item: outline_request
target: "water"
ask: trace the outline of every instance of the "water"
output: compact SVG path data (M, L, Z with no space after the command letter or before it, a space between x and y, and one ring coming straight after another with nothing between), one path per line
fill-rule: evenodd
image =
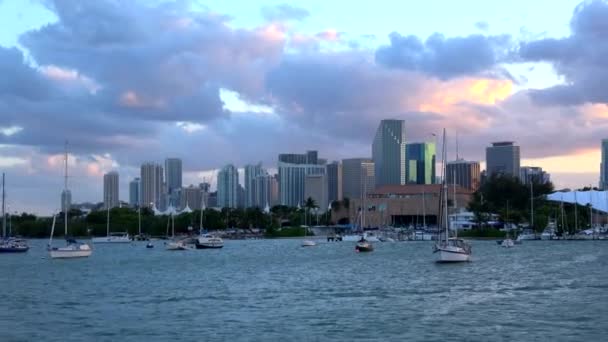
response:
M144 243L129 245L97 245L91 259L49 260L44 249L45 241L31 241L32 249L25 255L0 255L0 327L3 341L83 341L165 341L170 340L193 341L321 341L325 340L444 341L542 341L605 340L608 329L606 318L608 311L608 241L558 242L530 241L511 249L500 248L495 242L473 242L474 262L455 265L433 264L431 242L376 243L376 252L356 255L353 243L324 243L312 248L300 248L298 240L272 240L226 241L224 249L169 252L157 241L155 249L146 249Z

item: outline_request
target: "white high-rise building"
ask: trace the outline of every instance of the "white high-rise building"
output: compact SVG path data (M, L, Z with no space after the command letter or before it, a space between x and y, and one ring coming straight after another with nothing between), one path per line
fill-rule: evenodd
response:
M129 204L133 207L138 207L140 204L140 198L141 192L140 188L141 186L141 182L139 177L138 177L134 179L129 183Z
M144 163L141 167L141 172L140 176L141 182L141 198L140 196L141 205L147 207L154 205L158 208L160 208L163 189L163 169L161 165L154 163Z
M116 171L112 171L105 174L103 179L104 183L104 196L103 200L105 209L110 208L114 208L119 206L119 175Z
M230 164L223 168L218 172L217 185L217 207L223 207L236 208L238 205L239 179L238 170L234 165Z
M388 119L382 120L376 132L372 147L372 157L375 167L375 181L376 187L384 185L402 185L406 183L406 145L405 122L401 120Z
M245 191L245 208L254 207L258 205L255 202L256 194L255 181L256 177L266 174L266 172L262 167L261 163L254 165L247 165L244 167L245 179L244 177L245 185L244 187Z
M293 207L300 205L303 206L305 198L305 181L307 175L317 175L326 173L326 165L318 163L323 162L318 159L316 151L307 151L307 154L280 154L278 163L279 189L280 204Z

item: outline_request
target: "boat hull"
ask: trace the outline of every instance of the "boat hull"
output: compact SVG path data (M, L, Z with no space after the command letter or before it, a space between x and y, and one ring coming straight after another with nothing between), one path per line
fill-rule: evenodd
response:
M355 251L358 252L372 252L374 249L372 244L366 243L358 243L355 247Z
M51 258L55 259L59 259L80 258L89 257L92 253L92 249L88 248L55 248L50 250L50 254Z
M501 246L505 248L510 248L514 246L514 244L513 240L509 239L506 239L502 241Z
M28 251L29 249L29 247L25 246L27 247L0 247L0 253L24 253Z
M436 251L436 263L450 263L469 262L471 259L471 255L467 253L462 250L457 250L453 248L448 247L446 248L438 248Z
M196 243L195 247L197 248L195 249L219 249L223 248L223 244L217 245L219 244L206 244Z
M96 244L100 244L103 243L107 244L114 243L131 243L131 242L130 238L126 237L94 237L96 238L92 238L92 242Z
M303 247L311 247L316 246L316 243L314 241L308 240L304 240L301 245Z

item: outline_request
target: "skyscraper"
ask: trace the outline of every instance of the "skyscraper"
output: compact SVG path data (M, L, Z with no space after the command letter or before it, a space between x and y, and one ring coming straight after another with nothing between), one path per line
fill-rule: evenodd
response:
M110 208L114 208L119 206L119 175L116 171L112 171L105 174L103 179L104 185L104 209Z
M140 187L141 185L140 178L138 177L134 179L129 183L129 204L133 207L138 207L140 204L140 196L141 192Z
M321 213L325 212L328 207L327 193L328 195L327 186L327 182L326 175L322 174L311 174L305 176L305 189L303 207L308 198L312 198L315 202L318 208L318 212Z
M423 142L425 143L406 143L406 178L408 184L434 184L436 175L436 152L435 143Z
M454 182L462 187L476 192L481 183L480 163L475 161L466 161L462 159L457 160L446 163L446 183L452 185Z
M601 153L600 174L600 187L605 190L608 190L608 138L602 140L601 149Z
M326 169L324 165L320 165L316 151L307 151L307 154L279 154L278 170L279 180L279 190L280 204L294 207L299 205L303 205L305 192L305 176L313 174L325 174Z
M190 185L190 186L182 188L181 203L180 207L183 208L188 207L193 210L200 210L202 206L203 202L202 203L204 193L204 189L199 186Z
M520 165L520 147L513 144L513 142L494 142L491 146L486 148L486 164L487 176L490 177L500 175L515 177L519 177Z
M255 190L254 207L265 208L267 204L270 207L277 204L278 188L277 178L276 175L270 175L266 173L258 176L254 180L255 186Z
M154 163L144 163L141 167L141 172L140 176L141 180L141 195L140 200L142 206L150 207L154 204L157 208L161 208L161 200L163 188L163 169L161 165Z
M261 163L254 165L247 165L244 167L245 177L244 179L245 183L245 207L252 207L256 206L255 200L256 194L255 183L255 178L265 173L265 171L262 167Z
M329 203L336 201L342 200L343 191L342 186L342 164L338 160L326 165L327 169L327 188L328 192L327 199Z
M541 167L537 167L521 166L520 169L520 174L519 176L520 180L523 184L528 185L531 183L544 184L550 182L550 175L544 171Z
M376 187L383 185L401 185L406 183L406 145L405 122L402 120L396 120L390 119L388 120L382 120L376 132L372 147L372 158L375 164L375 183Z
M239 179L238 173L238 169L231 164L227 165L218 172L217 185L217 203L218 207L223 207L236 208L238 205Z
M364 189L367 194L368 193L375 188L375 166L373 161L368 158L351 158L342 160L342 184L343 198L356 199L361 198Z
M65 212L66 210L70 210L72 205L71 191L67 189L66 189L62 191L61 196L61 206L62 212Z
M181 159L177 158L167 158L165 161L165 180L167 188L167 194L173 194L173 190L178 189L182 187L182 163Z

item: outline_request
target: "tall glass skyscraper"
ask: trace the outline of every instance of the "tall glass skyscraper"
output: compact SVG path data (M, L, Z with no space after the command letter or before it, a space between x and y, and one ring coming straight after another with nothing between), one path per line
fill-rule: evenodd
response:
M382 120L376 132L372 147L372 158L375 164L375 181L376 187L384 185L401 185L406 183L406 145L405 122L401 120L387 119L389 120Z
M129 184L129 203L132 207L136 207L140 205L140 197L141 193L140 188L141 185L140 178L134 178Z
M513 142L494 142L491 146L486 148L486 169L488 177L501 175L505 176L518 177L520 176L520 147L513 144Z
M234 165L230 164L219 170L217 178L217 203L218 207L237 208L238 204L239 180L238 169Z
M307 175L312 175L325 174L326 170L326 166L319 163L323 161L318 158L317 151L307 151L307 154L279 154L278 162L279 190L280 204L294 207L299 205L303 205L305 198L305 180Z
M144 163L141 167L140 176L141 182L140 189L141 191L139 199L142 206L150 207L153 205L158 208L162 207L161 199L163 191L163 168L161 165L154 163Z
M178 189L182 187L182 163L181 159L177 158L167 158L165 161L165 180L167 188L167 193L172 194L174 189Z
M267 173L263 168L261 163L254 165L246 165L244 168L245 177L244 180L245 184L244 188L245 192L245 204L244 202L246 208L258 206L256 202L256 189L255 187L256 183L255 179L259 176L263 175Z
M435 184L436 168L436 150L435 143L430 143L426 142L424 143L407 143L406 148L406 178L408 184Z

